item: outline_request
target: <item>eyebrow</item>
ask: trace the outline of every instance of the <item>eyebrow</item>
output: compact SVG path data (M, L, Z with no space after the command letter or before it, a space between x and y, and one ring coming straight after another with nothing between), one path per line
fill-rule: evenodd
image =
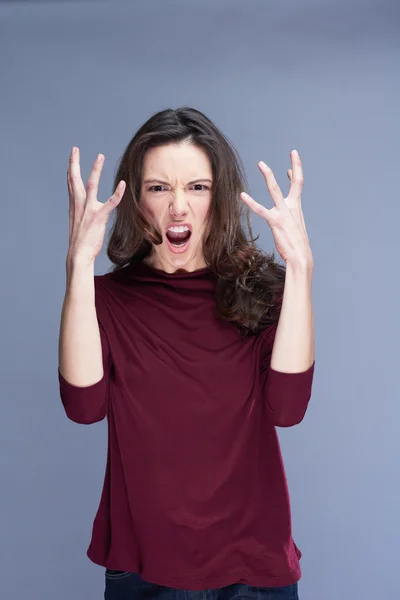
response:
M155 182L158 183L165 185L169 185L169 183L158 179L149 179L151 180L146 180L143 182L144 184L155 183ZM209 179L205 178L203 179L199 179L192 181L189 182L188 185L192 185L196 183L205 182L210 182L208 183L212 184L212 181Z

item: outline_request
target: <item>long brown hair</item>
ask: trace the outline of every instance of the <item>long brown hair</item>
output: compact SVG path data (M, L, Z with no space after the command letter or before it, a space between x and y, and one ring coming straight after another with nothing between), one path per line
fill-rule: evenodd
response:
M205 262L217 279L215 298L217 318L235 323L243 337L257 333L278 320L281 306L286 271L285 266L276 261L274 252L267 254L257 247L252 232L249 210L240 198L240 193L247 188L243 165L234 147L210 119L198 110L187 107L167 109L154 114L139 129L129 143L120 160L114 180L114 191L120 180L126 181L126 191L114 213L115 221L112 227L107 247L107 255L114 265L113 271L118 271L135 259L142 259L150 253L152 244L162 244L162 236L146 218L140 204L143 158L150 148L170 143L189 142L203 149L207 154L211 163L213 176L212 201L208 218L208 227L203 242L203 249Z

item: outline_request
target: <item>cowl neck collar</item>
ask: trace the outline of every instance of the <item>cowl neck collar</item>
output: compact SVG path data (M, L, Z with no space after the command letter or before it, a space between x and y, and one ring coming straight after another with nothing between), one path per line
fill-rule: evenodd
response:
M205 267L192 271L179 270L172 273L150 266L139 259L133 259L131 263L119 271L113 274L119 279L121 278L132 283L136 282L144 284L148 284L155 285L159 284L184 291L185 289L190 290L205 291L214 290L216 283L216 276L209 267Z

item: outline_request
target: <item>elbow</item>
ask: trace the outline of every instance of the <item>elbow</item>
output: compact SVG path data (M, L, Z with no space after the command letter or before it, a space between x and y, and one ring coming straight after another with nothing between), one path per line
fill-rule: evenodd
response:
M303 420L307 411L308 405L311 395L300 398L296 395L291 398L286 397L274 398L270 397L267 403L268 410L270 414L273 424L278 427L292 427L301 423Z
M67 417L73 422L81 424L92 424L103 420L107 414L109 398L108 382L104 375L99 382L90 386L84 387L75 386L66 381L59 371L59 387L61 400Z
M287 428L292 427L299 424L303 421L306 411L306 409L299 414L292 412L277 414L273 413L273 424L278 427Z
M81 406L78 410L75 408L67 407L64 405L66 415L69 419L75 423L88 425L96 423L102 421L106 417L107 411L105 408L97 411L89 410L84 410Z
M314 370L314 362L311 367L306 371L298 373L286 373L280 372L270 369L263 390L263 397L274 425L280 427L291 427L297 425L302 422L306 413L311 396Z

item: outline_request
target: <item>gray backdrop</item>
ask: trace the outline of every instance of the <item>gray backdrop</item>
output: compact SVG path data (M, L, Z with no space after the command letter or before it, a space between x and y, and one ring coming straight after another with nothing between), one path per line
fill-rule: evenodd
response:
M294 536L303 553L300 592L301 600L369 600L398 598L399 506L399 246L399 105L400 10L399 1L290 0L271 1L201 0L159 0L115 2L0 2L1 120L0 150L2 274L1 297L1 390L0 597L9 600L97 600L104 594L103 570L85 558L103 480L106 446L106 422L84 427L66 420L58 393L58 332L65 287L65 259L68 241L68 204L66 173L71 145L80 145L85 181L97 153L107 156L100 187L101 201L109 197L117 160L136 128L156 110L189 104L205 112L231 138L243 158L254 198L272 206L256 161L263 159L272 167L285 192L288 188L289 150L297 147L303 160L305 179L303 206L315 260L314 297L316 325L316 370L312 399L305 420L297 427L279 431L292 499ZM253 221L264 249L274 245L267 224L255 217ZM96 263L96 273L102 274L111 266L103 251Z

